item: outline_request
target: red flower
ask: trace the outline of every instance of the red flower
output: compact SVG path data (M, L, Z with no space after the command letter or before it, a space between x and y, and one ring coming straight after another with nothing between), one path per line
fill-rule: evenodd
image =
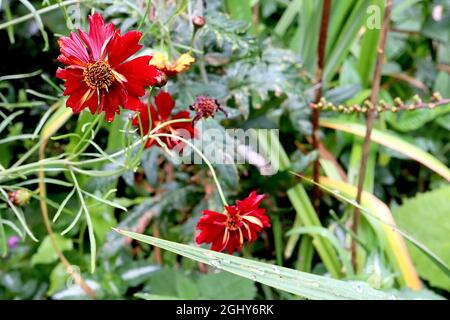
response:
M144 95L146 86L150 86L156 83L160 74L156 68L148 64L152 56L143 56L126 61L142 47L138 43L142 34L136 31L127 32L122 36L112 23L106 24L99 13L89 16L90 29L89 34L81 30L77 33L71 32L70 37L61 37L58 41L61 53L57 59L66 66L63 70L59 67L56 73L57 78L66 79L64 95L69 96L66 104L76 113L88 107L92 114L105 112L107 121L112 121L116 113L120 112L119 105L126 109L137 110L140 106L139 97Z
M203 210L203 214L198 223L196 228L201 231L196 235L195 240L197 244L206 243L212 243L211 249L220 252L226 249L231 255L234 250L241 251L245 237L250 244L256 239L264 227L270 227L270 222L265 209L259 207L261 202L265 196L263 195L257 195L254 190L247 198L241 201L237 200L235 205L225 207L225 213L220 213L208 210Z
M182 119L189 119L190 117L188 111L181 111L170 117L171 113L175 105L174 101L170 94L164 91L160 91L158 95L155 98L156 109L153 105L150 105L150 113L151 117L150 119L148 105L142 102L140 103L139 116L136 115L132 122L133 126L140 127L139 118L142 125L143 134L148 135L149 131L162 123L169 120ZM179 136L185 139L189 139L195 137L195 131L190 122L178 122L180 123L175 123L162 127L153 133L167 133ZM179 140L168 137L160 137L160 140L166 144L168 148L172 149L176 146L180 144L179 149L181 152L183 143ZM154 139L149 139L146 144L146 149L157 143ZM150 121L151 123L151 129L150 128Z

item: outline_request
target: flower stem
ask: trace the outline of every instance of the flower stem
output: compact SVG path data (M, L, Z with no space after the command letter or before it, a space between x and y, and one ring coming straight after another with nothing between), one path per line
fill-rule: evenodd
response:
M66 269L68 274L69 274L88 296L93 299L97 298L95 293L84 280L81 276L72 266L64 255L59 247L52 229L48 214L48 210L46 200L45 170L41 164L39 172L38 170L39 185L40 205L42 217L48 234L50 238L52 246L55 252L63 265ZM41 143L39 151L39 160L42 161L45 156L45 150L48 140L46 139Z
M150 138L159 137L167 137L179 140L188 145L203 159L211 172L214 181L216 185L223 204L224 206L228 206L224 193L221 186L219 182L215 171L212 165L205 155L193 144L189 141L179 136L172 134L160 133L156 133L158 134L150 134L149 136Z

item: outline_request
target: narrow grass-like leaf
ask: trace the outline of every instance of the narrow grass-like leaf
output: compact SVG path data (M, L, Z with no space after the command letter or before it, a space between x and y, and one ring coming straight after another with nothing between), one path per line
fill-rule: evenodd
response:
M333 47L330 51L326 58L324 73L324 82L327 83L330 81L350 50L351 46L355 40L357 34L363 23L367 8L371 1L372 0L360 0L355 2L352 12L341 32Z
M65 100L60 100L54 104L51 108L55 106L59 106L57 109L44 125L40 133L41 140L47 140L64 125L73 113L71 109L65 107Z
M371 288L366 283L360 282L347 282L326 277L303 272L266 263L256 261L187 245L123 230L113 229L121 234L131 238L178 254L183 256L212 266L217 268L260 283L294 294L310 299L337 299L341 300L348 299L396 299L396 296Z
M69 231L73 229L81 217L81 216L83 212L83 208L81 206L77 214L72 222L66 229L61 232L61 236L63 236L69 232Z
M300 183L287 191L287 195L296 212L296 217L294 223L294 227L307 226L313 226L322 227L321 223L306 192ZM257 138L260 149L270 161L271 165L283 171L289 169L291 165L288 157L279 140L272 131L267 135L265 131L257 130ZM341 275L339 264L336 254L330 244L323 238L315 236L313 242L316 249L325 266L334 277L339 278ZM291 235L288 240L284 251L285 259L291 256L300 236L298 235Z
M17 225L12 222L12 221L1 219L1 215L0 217L0 224L9 226L12 230L18 234L21 238L24 238L25 235L24 234Z
M8 137L0 140L0 144L8 143L11 142L16 141L33 139L37 138L37 136L33 134L20 134L22 135L17 135Z
M71 187L74 185L68 182L56 179L50 178L45 178L45 183L49 183L52 184L67 187ZM18 183L13 186L17 187L21 187L27 185L37 184L39 183L39 179L32 179Z
M75 188L77 192L81 205L81 207L84 211L88 229L89 240L90 242L91 265L91 270L92 274L95 270L96 262L96 241L95 237L93 224L83 196L82 191L78 183L77 179L73 170L69 170L70 173L74 183Z
M275 34L280 36L284 35L287 30L293 22L296 16L300 10L302 5L302 0L293 0L284 11L281 17L276 25L274 29Z
M339 241L333 233L329 230L323 227L300 227L298 228L294 228L287 232L286 235L298 234L303 235L301 234L318 235L327 239L334 247L338 253L342 263L348 276L353 277L353 269L351 263L350 258L348 254L344 249Z
M42 70L37 70L35 71L30 73L18 74L10 75L0 76L0 81L12 80L33 77L42 73Z
M318 186L323 190L331 194L339 200L340 200L359 208L364 215L372 224L376 228L375 221L381 226L385 226L391 229L391 231L396 232L409 241L424 253L446 274L450 277L450 267L438 256L421 243L407 233L398 228L394 222L390 221L391 218L385 212L380 215L374 207L383 202L375 202L370 201L365 204L364 201L365 197L363 196L369 193L363 192L362 200L365 205L360 205L354 200L356 197L356 187L347 184L344 188L342 192L334 188L330 188L319 182ZM292 172L294 174L311 183L315 184L314 181ZM336 186L343 183L335 181ZM321 177L322 182L326 178ZM387 216L387 220L383 218ZM373 195L369 194L376 199ZM345 193L349 191L349 194Z
M37 10L33 13L28 14L14 19L12 19L4 23L0 24L0 30L29 20L35 18L36 15L39 15L59 9L63 6L67 6L73 4L78 4L81 2L87 1L85 0L68 0L66 1L61 1L56 4L48 6L44 8Z
M372 141L387 147L405 155L423 164L440 175L448 181L450 181L450 169L432 155L426 152L414 145L404 140L387 130L380 131L374 128L371 137ZM350 133L359 136L364 137L366 130L365 126L361 124L335 119L322 119L320 122L320 126Z
M66 197L60 205L53 219L53 223L55 223L59 217L66 205L73 195L75 193L76 189L74 187L72 190Z
M36 21L36 23L40 31L44 41L44 46L43 51L48 51L49 47L49 45L48 36L46 32L41 18L39 14L30 1L26 0L19 0L23 5L27 7L30 12L32 13Z
M7 243L6 236L4 228L4 224L2 216L2 211L0 208L0 239L2 254L1 256L4 257L7 255L8 249Z
M4 119L0 124L0 134L14 119L15 118L23 113L24 112L20 110L13 113Z
M5 10L5 15L6 19L8 22L12 20L12 16L8 0L0 0L1 7L3 7L4 12ZM15 43L14 32L14 28L11 24L8 28L7 26L7 31L10 43L13 44Z
M120 209L126 212L127 210L127 208L126 208L121 205L108 200L104 198L101 198L93 194L83 190L81 190L83 194L84 194L100 202L112 207Z

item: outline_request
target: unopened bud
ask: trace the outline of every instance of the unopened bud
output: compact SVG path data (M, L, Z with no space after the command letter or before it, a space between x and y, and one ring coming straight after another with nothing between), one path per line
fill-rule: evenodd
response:
M417 95L414 95L412 99L413 99L414 104L421 104L422 102L421 98Z
M27 204L28 204L32 194L29 190L25 189L17 189L19 190L12 191L8 193L8 197L11 202L12 203L16 206L23 206Z
M398 107L403 105L404 104L401 98L398 97L394 99L394 104Z
M435 101L443 100L442 99L442 97L440 93L438 92L434 92L432 95L431 99Z
M195 16L192 20L192 24L193 22L194 27L198 29L203 27L205 24L206 23L204 17L200 16L196 15L198 16Z

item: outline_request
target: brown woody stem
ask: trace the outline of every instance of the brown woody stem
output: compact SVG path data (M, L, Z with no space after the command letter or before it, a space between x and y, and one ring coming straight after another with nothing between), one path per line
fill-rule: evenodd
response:
M372 104L375 105L377 101L381 80L381 73L384 55L384 50L388 33L392 8L392 0L386 0L382 29L377 48L377 52L376 63L373 78L371 95L370 99ZM364 138L362 159L359 173L357 191L356 202L360 205L366 173L367 162L370 150L371 135L376 115L376 110L370 109L367 114L366 127L366 133ZM352 226L352 230L356 235L359 226L361 213L358 207L355 207ZM351 247L352 259L352 264L356 272L357 266L356 240L352 239Z
M81 276L72 266L63 253L59 247L52 229L48 214L48 210L47 206L46 197L45 172L43 166L41 166L38 172L39 183L40 205L42 217L48 234L50 238L52 246L59 259L65 268L68 274L74 279L75 283L79 285L88 296L93 299L97 298L95 293L84 280ZM45 157L45 150L48 140L46 139L41 145L39 151L39 160L42 161Z
M324 0L323 3L320 32L318 47L318 66L316 72L316 81L319 85L316 90L315 102L318 103L321 99L323 83L323 73L325 61L325 52L327 35L331 4L331 0ZM320 170L319 154L320 138L319 126L320 110L316 109L312 109L312 129L313 149L319 153L313 165L313 180L317 183L319 182ZM321 191L319 187L315 184L313 188L313 199L315 210L319 215Z

